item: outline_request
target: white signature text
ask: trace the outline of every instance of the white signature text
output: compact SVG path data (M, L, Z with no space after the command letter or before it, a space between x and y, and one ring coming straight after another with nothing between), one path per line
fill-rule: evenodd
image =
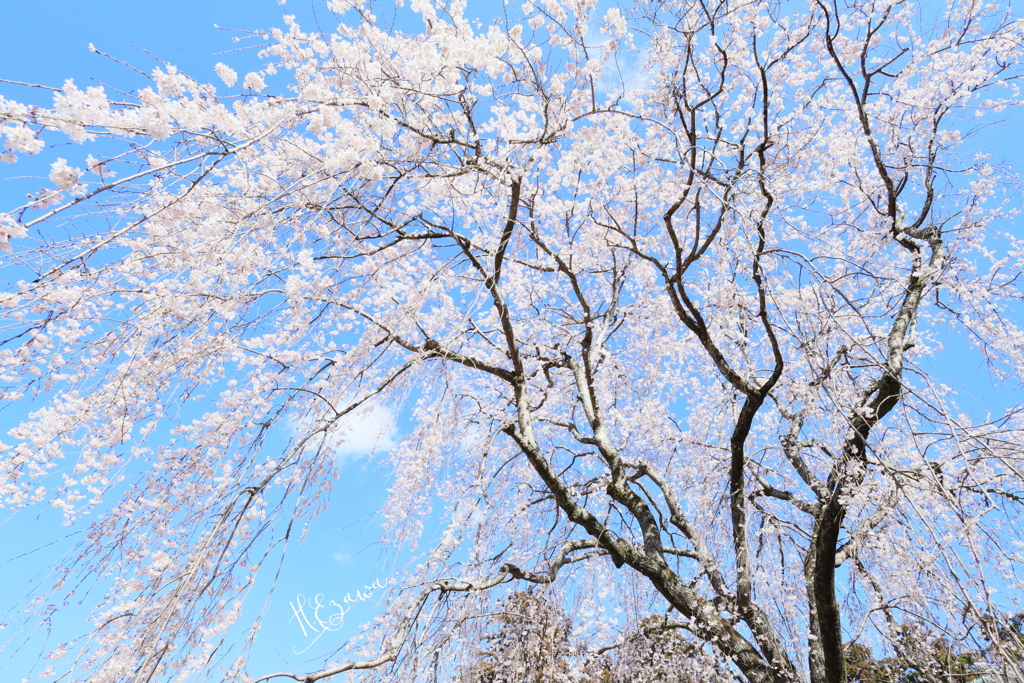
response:
M325 604L322 592L309 599L304 594L297 594L294 602L289 602L293 614L289 621L296 621L302 631L304 638L312 638L303 650L293 649L294 654L302 654L327 633L339 630L344 626L345 616L355 605L372 598L374 591L385 588L387 581L382 584L376 578L372 584L364 586L364 590L356 590L354 595L347 592L340 604L333 599Z

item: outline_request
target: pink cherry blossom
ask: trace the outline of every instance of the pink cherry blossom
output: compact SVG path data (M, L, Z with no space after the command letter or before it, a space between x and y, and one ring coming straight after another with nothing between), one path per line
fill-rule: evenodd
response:
M224 82L229 87L233 87L237 81L237 74L233 69L222 63L218 63L215 68L217 74Z

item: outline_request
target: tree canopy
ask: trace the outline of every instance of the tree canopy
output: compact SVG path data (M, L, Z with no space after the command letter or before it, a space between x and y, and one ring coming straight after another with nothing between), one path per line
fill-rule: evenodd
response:
M198 82L167 63L151 71L152 86L128 93L66 82L46 108L0 98L3 157L15 174L27 155L51 155L46 187L0 215L4 270L0 388L7 404L36 401L32 414L4 436L0 500L7 507L55 504L89 531L64 566L47 619L60 619L60 596L82 572L112 576L87 639L56 648L62 681L281 680L430 680L455 669L450 654L480 649L467 626L531 585L553 585L577 637L597 649L626 639L647 614L669 614L676 645L751 683L848 681L847 640L896 655L907 624L923 624L958 653L995 642L991 665L1016 667L1006 615L1020 613L1023 407L1013 400L982 410L962 392L964 358L978 358L1002 387L1017 387L1024 373L1024 337L1020 325L1024 251L1014 224L1017 182L988 133L1019 105L1024 26L1005 5L975 2L696 0L598 4L592 0L525 2L490 24L467 20L465 1L411 0L417 31L395 29L389 9L358 0L328 0L339 21L331 33L309 32L292 20L268 34L264 69L243 76L219 63L221 86ZM369 636L314 673L247 671L245 644L231 650L241 606L278 543L327 505L337 463L332 454L350 423L377 405L403 411L411 425L398 447L380 456L392 475L383 541L419 552ZM294 435L286 449L267 447L274 429Z

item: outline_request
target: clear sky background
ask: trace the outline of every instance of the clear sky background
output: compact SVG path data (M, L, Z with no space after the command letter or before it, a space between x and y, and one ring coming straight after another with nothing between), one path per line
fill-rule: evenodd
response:
M241 75L260 66L256 51L263 41L239 32L283 26L282 14L295 14L303 29L331 31L336 21L320 0L289 0L283 8L276 0L0 0L0 79L60 87L69 77L82 87L98 82L129 90L144 85L144 79L127 68L88 50L89 44L148 73L159 63L140 47L203 82L210 82L225 90L213 70L217 61L226 63ZM386 444L408 430L401 420L382 413L355 441L362 444L346 455L330 511L315 522L305 542L290 549L289 558L265 618L250 673L258 674L287 669L310 670L317 667L315 658L340 646L355 626L374 617L373 600L356 606L348 616L346 628L325 636L300 656L293 653L306 647L311 640L295 622L291 608L299 594L338 600L376 580L385 582L392 567L376 544L378 524L373 514L384 501L388 479L386 470L362 456L373 442L373 431L384 427ZM7 520L0 511L0 624L9 619L8 610L22 598L32 581L46 580L40 572L70 546L59 538L72 531L60 526L60 515L52 509L41 507ZM976 412L1000 408L1008 402L1007 388L992 381L979 356L968 351L964 340L951 333L945 341L949 349L940 361L953 364ZM27 647L20 647L23 637L12 628L0 631L0 683L20 680L45 663L37 661L43 632ZM1018 164L1024 159L1024 133L1017 117L982 134L977 143ZM0 181L0 210L20 204L24 193L42 184L33 178L18 177ZM51 92L0 82L0 96L46 106L52 99ZM54 624L52 643L84 630L88 610L71 605L64 625ZM22 406L0 411L0 435L15 424L33 406ZM496 16L500 3L496 0L470 0L471 11ZM18 162L16 173L44 176L49 172L30 159ZM0 169L0 178L12 175L11 167ZM84 157L85 148L76 148L68 153Z

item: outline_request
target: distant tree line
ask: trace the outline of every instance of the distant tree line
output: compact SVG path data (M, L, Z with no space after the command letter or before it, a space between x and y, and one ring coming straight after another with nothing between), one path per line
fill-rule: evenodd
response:
M726 667L704 651L687 633L684 625L664 615L651 615L643 618L614 642L604 646L580 642L574 635L574 620L539 591L512 592L488 619L479 639L479 647L468 654L462 663L459 683L569 683L715 683L736 680ZM1006 620L983 650L960 646L912 621L898 627L891 654L879 657L872 647L854 640L845 644L848 683L1024 683L1018 672L1024 663L1024 612Z
M879 659L875 657L870 647L858 642L847 642L846 647L846 661L849 683L944 683L958 681L972 683L1024 683L1021 673L1024 663L1024 613L1019 613L1006 620L1005 624L995 626L992 635L987 638L988 646L982 649L958 646L942 636L931 633L920 624L906 622L898 630L894 645L895 654Z

